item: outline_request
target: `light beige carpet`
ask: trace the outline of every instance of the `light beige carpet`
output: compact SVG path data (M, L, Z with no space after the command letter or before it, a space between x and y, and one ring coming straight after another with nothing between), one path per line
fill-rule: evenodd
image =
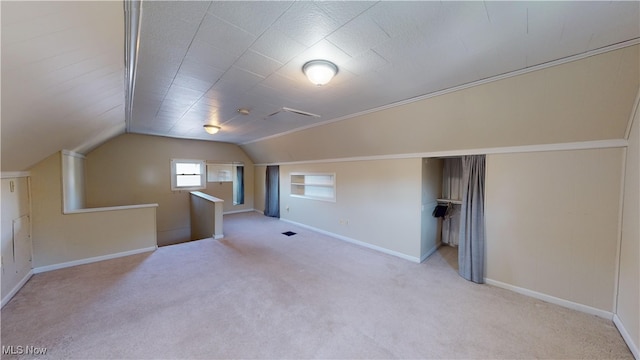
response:
M460 278L456 271L455 249L444 247L421 265L340 241L255 213L225 215L225 238L217 241L209 239L165 247L154 252L35 275L2 311L1 326L2 345L47 347L47 355L34 358L79 359L110 358L289 358L509 358L598 359L631 358L630 353L611 321L560 307L490 286L473 284ZM289 237L280 234L288 229L299 234Z

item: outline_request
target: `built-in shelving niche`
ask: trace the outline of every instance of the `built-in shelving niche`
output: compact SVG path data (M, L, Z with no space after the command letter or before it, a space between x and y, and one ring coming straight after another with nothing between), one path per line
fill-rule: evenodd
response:
M318 200L329 201L336 202L336 188L335 173L290 173L290 179L291 187L290 196Z

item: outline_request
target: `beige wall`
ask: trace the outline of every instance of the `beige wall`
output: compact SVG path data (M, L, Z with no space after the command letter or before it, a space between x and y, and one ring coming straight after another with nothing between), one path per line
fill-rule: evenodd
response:
M623 138L640 80L640 46L636 45L569 63L485 84L443 95L253 143L241 145L256 163L271 163L396 154L428 153L428 152L585 141Z
M596 149L592 150L558 151L516 154L491 155L487 157L485 206L486 216L486 275L488 279L580 304L611 313L614 309L614 298L618 236L618 223L623 149Z
M265 192L266 170L266 166L255 166L255 170L254 175L255 179L254 186L254 209L261 212L264 212L265 204Z
M81 261L86 259L156 247L155 220L155 207L64 215L62 211L61 154L58 152L39 163L30 169L32 194L33 264L34 268Z
M207 183L207 188L200 191L224 200L224 212L253 209L253 163L237 145L216 142L178 139L134 134L125 134L107 142L86 155L86 175L87 207L114 206L145 203L158 203L157 216L158 245L165 245L190 240L189 191L171 191L171 181L170 159L196 159L217 162L243 162L245 166L245 203L241 205L233 205L233 196L231 183Z
M626 166L624 188L621 249L620 250L620 266L617 305L617 315L629 335L628 341L634 342L635 348L635 354L638 358L640 346L640 225L639 221L640 217L640 143L640 110L636 115L629 138L629 145L626 156Z
M303 224L350 239L362 242L414 260L420 259L421 253L421 221L422 159L404 159L400 160L386 160L287 165L280 165L280 181L281 187L280 210L281 218ZM336 173L336 202L290 197L290 172Z
M223 213L222 204L219 199L208 195L198 191L190 192L190 217L191 239L198 240L208 238L213 238L218 239L224 237L223 222Z

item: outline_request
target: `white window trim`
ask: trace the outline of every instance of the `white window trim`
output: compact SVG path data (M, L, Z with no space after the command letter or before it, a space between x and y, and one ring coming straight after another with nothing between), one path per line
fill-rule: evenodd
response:
M178 191L183 190L187 191L196 190L206 189L206 163L204 160L186 159L171 159L171 187L172 191ZM196 163L200 165L200 168L201 186L187 186L181 187L176 184L177 181L176 166L177 163Z

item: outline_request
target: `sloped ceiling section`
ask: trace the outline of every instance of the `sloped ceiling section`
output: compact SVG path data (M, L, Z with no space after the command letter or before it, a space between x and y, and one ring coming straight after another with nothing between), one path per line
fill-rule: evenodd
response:
M256 164L395 155L416 155L441 152L544 144L623 139L640 85L640 44L579 60L394 107L241 145Z
M97 137L102 140L123 132L125 127L124 104L124 28L123 3L118 1L90 2L57 2L1 1L2 32L1 37L2 56L1 171L22 171L61 149L87 149L91 147L90 139Z
M640 2L633 1L335 1L143 1L137 75L130 132L228 142L242 144L310 125L350 116L371 109L580 54L635 40L640 36ZM339 67L338 75L326 86L316 87L303 76L302 67L306 62L318 58L330 60ZM284 112L269 117L284 106L320 115L320 117L306 117ZM222 126L220 133L211 136L202 130L206 123ZM237 112L240 107L251 111L248 115Z
M304 137L283 135L284 143L267 138L313 125L324 124L314 134L340 126L329 121L351 117L384 106L572 56L637 44L640 37L640 1L603 1L316 1L143 1L137 67L130 120L126 125L128 132L241 144L257 158L282 160L401 152L424 148L411 141L425 142L417 134L441 132L429 147L449 146L464 139L454 131L469 126L481 135L464 145L473 146L480 138L489 139L503 129L511 129L495 143L550 141L557 139L590 138L582 128L572 136L570 130L583 124L557 114L577 117L562 104L589 103L583 112L591 118L600 111L592 104L603 102L582 89L611 96L582 78L606 72L618 80L615 68L626 69L628 56L619 57L623 65L607 63L601 73L595 62L580 75L563 71L560 78L548 78L569 94L544 86L534 78L529 80L533 102L519 85L493 91L466 91L462 97L441 97L451 104L426 106L419 111L431 113L427 121L411 112L383 112L365 119L348 137L324 134L307 142ZM85 151L125 130L124 5L122 1L33 2L23 1L2 1L2 89L1 170L22 171L60 149ZM317 57L333 61L340 69L335 79L326 86L315 87L302 75L302 64ZM354 144L328 149L316 141L335 142L338 137ZM284 112L268 116L286 107L317 114L319 118ZM223 129L213 136L203 132L203 124L219 124ZM501 96L526 105L504 107L494 96ZM535 89L569 100L560 102L536 93ZM534 109L541 119L518 113ZM489 114L497 109L499 115L478 118L477 112ZM375 119L380 125L362 127L370 119ZM584 86L571 87L565 76ZM250 110L248 116L238 112L239 107ZM600 128L588 119L586 127ZM359 123L347 119L342 126ZM557 112L538 110L545 106ZM609 129L598 137L610 136ZM496 84L481 87L491 90Z

